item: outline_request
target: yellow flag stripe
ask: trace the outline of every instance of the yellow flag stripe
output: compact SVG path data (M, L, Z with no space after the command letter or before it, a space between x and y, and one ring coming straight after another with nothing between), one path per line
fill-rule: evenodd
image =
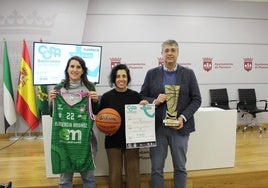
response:
M29 106L31 112L38 118L37 109L35 97L35 93L33 84L32 71L27 62L22 57L20 70L21 70L19 81L20 81L19 86L18 84L19 88L18 91L19 93Z

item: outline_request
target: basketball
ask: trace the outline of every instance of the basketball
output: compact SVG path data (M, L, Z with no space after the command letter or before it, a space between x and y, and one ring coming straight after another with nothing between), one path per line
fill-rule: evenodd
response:
M119 128L121 124L121 118L119 113L115 110L111 108L105 108L100 111L99 112L96 116L96 125L99 130L104 133L108 135L110 135L116 133Z

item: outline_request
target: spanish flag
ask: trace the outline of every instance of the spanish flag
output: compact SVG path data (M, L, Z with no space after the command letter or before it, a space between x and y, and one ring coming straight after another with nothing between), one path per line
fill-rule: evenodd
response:
M23 47L22 56L21 60L19 77L18 84L17 98L16 105L16 110L25 121L31 130L34 130L39 124L37 109L35 91L33 84L33 79L31 65L28 51L27 46L25 40L23 42Z

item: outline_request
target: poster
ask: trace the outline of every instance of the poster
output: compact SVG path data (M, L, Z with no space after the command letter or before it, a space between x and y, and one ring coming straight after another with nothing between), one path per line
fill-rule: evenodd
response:
M125 105L126 129L126 148L139 148L150 147L154 147L156 146L155 125L155 105L151 104L147 105L138 105L128 104L130 105Z

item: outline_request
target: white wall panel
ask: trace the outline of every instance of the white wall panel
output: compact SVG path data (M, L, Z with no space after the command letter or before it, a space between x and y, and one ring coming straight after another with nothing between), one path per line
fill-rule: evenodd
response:
M230 98L237 98L237 88L256 88L257 95L263 98L268 98L267 76L268 64L268 39L267 35L268 31L268 3L248 2L218 1L168 1L160 0L130 1L114 0L109 2L101 0L92 0L89 4L83 39L83 43L90 43L103 45L103 57L101 77L101 83L96 87L100 94L110 89L107 77L110 71L111 63L110 58L115 57L121 58L121 63L131 64L132 63L144 63L141 69L130 68L133 79L130 87L139 90L147 70L158 65L158 57L161 57L161 43L165 40L171 38L176 39L180 44L180 55L178 63L191 68L195 71L199 82L203 100L202 106L209 106L209 89L226 87L230 93ZM208 57L212 58L212 69L206 72L203 67L203 57ZM244 70L244 58L253 58L252 62L253 66L251 71ZM263 121L268 121L268 118L264 118Z
M178 59L178 63L193 69L197 76L200 84L245 84L260 83L267 84L268 82L267 78L268 60L267 46L263 45L252 45L230 44L213 44L191 43L180 43L180 55ZM145 76L146 71L151 68L158 66L158 60L161 56L161 43L125 43L102 43L103 49L101 72L101 80L100 85L107 85L108 81L108 75L111 69L111 62L110 58L117 57L121 58L121 62L130 66L132 77L133 75L132 85L141 85ZM212 57L212 69L209 71L203 70L203 57ZM251 71L246 71L244 68L244 62L243 58L247 57L253 57L253 67ZM131 64L140 65L138 69L135 67L131 67ZM261 63L266 65L260 68L257 65Z
M83 40L85 42L93 42L97 41L108 42L119 42L130 41L143 42L162 41L168 38L175 38L182 42L223 43L254 43L268 44L268 37L264 37L268 31L268 20L244 19L201 17L175 16L141 15L88 15L85 28Z
M229 0L212 1L210 0L134 0L109 0L111 1L103 0L90 0L88 10L88 15L103 14L109 15L120 14L128 14L151 15L149 14L158 15L177 15L200 16L224 17L255 18L268 18L268 14L267 10L268 4L264 2L240 2Z

